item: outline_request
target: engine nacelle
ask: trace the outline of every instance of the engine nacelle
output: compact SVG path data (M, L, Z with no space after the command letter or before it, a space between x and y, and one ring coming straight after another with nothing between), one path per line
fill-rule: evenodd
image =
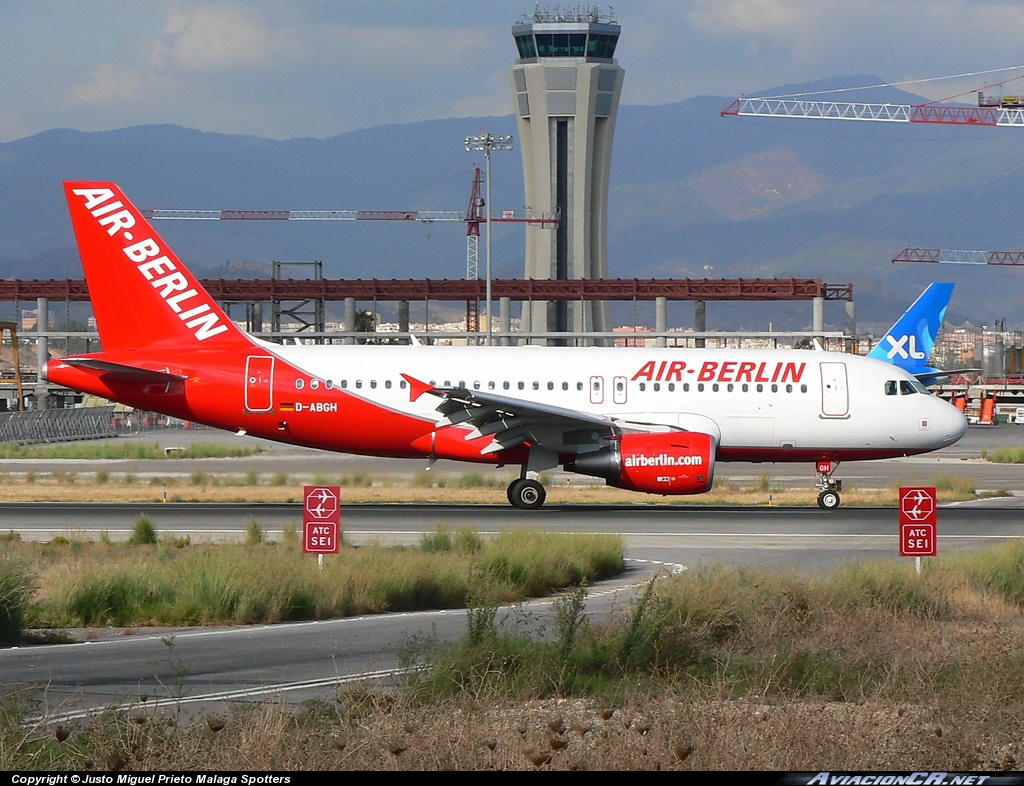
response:
M609 446L590 453L580 454L572 461L565 464L567 470L605 479L608 485L642 492L669 495L684 495L706 493L712 486L717 441L713 435L699 432L670 432L646 434L625 434Z

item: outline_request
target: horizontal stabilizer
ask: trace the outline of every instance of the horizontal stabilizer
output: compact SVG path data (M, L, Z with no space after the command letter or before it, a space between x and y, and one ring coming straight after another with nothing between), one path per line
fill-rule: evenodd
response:
M982 368L965 368L948 370L936 369L927 369L923 371L915 372L914 375L922 384L928 385L933 384L943 379L956 375L976 374L981 373Z
M63 363L72 366L100 372L106 375L110 375L117 379L142 383L168 383L185 380L186 376L160 371L155 371L108 361L93 357L66 357L59 360Z

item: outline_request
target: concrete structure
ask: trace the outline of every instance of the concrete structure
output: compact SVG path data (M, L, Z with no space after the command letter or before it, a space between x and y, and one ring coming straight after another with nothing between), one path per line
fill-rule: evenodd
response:
M526 279L607 279L607 210L613 134L624 74L613 57L621 29L614 19L592 10L562 13L538 10L512 27L519 57L512 69L512 83L523 167L526 205L531 210L560 216L556 229L526 225ZM601 332L609 330L607 303L570 301L524 303L523 322L524 332Z

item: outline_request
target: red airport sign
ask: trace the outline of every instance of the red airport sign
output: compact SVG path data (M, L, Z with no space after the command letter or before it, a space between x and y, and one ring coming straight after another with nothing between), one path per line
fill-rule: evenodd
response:
M900 556L937 556L937 496L935 487L900 487L899 492L899 508Z
M326 553L337 554L340 550L340 486L304 486L303 547L304 553Z

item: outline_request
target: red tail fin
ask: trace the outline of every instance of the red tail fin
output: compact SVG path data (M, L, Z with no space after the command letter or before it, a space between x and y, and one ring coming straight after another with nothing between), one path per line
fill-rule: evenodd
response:
M107 352L163 343L200 348L215 348L249 342L216 303L115 184L107 182L64 182L65 190L103 349Z

